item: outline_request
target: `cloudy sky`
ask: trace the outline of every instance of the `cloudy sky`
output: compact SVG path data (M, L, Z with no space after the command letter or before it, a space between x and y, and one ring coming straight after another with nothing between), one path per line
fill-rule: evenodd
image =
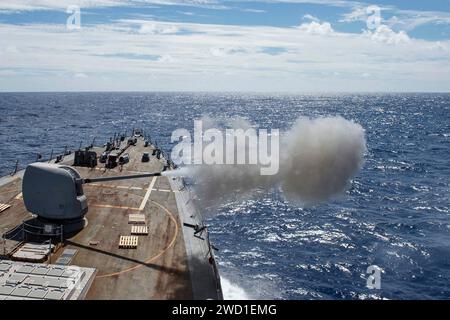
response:
M378 0L374 3L339 0L79 0L0 0L0 91L281 91L301 92L356 91L450 91L450 0L406 1Z

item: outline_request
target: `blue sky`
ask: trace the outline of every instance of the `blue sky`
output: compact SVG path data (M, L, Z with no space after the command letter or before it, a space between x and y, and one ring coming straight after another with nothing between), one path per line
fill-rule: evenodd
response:
M0 91L69 91L100 90L177 91L291 91L295 92L316 91L450 91L450 0L412 1L381 0L371 3L341 0L269 0L263 1L201 0L1 0L0 5ZM66 13L69 6L80 8L81 25L67 24L71 13Z

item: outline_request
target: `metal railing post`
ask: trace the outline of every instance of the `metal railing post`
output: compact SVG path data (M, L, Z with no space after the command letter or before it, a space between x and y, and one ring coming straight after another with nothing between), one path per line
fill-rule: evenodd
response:
M51 250L51 246L52 242L51 243L51 238L49 238L49 263L47 264L51 264L51 254L52 254Z
M13 176L17 173L18 169L19 160L17 158L15 165L15 167L13 171L10 175Z

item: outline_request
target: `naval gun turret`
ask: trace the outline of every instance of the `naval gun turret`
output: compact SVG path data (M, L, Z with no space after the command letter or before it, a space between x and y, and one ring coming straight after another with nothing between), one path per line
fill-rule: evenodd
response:
M37 216L37 221L44 226L50 223L58 226L62 225L67 226L66 231L74 231L84 228L84 217L88 211L87 199L83 191L83 184L99 182L160 176L161 172L121 176L90 178L82 178L77 170L72 167L65 165L36 162L28 165L23 176L22 189L23 199L26 209Z
M25 171L22 184L22 189L24 204L28 211L44 219L65 220L69 220L82 217L88 212L87 199L83 192L81 175L73 168L69 166L60 165L45 163L35 163L28 165Z

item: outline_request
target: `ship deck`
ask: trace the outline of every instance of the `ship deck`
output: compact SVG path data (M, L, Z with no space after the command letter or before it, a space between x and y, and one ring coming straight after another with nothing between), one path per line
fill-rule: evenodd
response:
M184 219L179 210L180 199L177 199L177 190L167 176L87 184L82 187L88 200L87 226L82 230L70 238L65 239L62 247L52 254L47 264L54 263L65 249L76 249L76 253L69 265L96 268L96 276L85 299L164 299L221 298L214 275L216 271L208 261L208 252L203 251L205 240L194 236L192 228L183 227ZM83 178L126 175L145 172L160 172L165 162L164 158L158 159L152 155L153 146L144 147L144 140L139 138L136 146L131 146L124 152L129 154L130 161L121 168L107 169L100 162L96 168L76 167ZM13 176L0 179L0 203L12 205L0 214L0 233L8 232L32 216L25 208L21 194L22 171ZM129 214L144 214L149 235L139 235L137 248L119 248L119 236L131 236L131 225L129 221ZM13 240L5 240L0 247L4 256L21 243ZM150 162L141 162L143 152L150 152ZM66 158L63 162L72 165L74 156ZM93 147L93 151L100 155L104 149ZM198 253L193 257L192 247Z

